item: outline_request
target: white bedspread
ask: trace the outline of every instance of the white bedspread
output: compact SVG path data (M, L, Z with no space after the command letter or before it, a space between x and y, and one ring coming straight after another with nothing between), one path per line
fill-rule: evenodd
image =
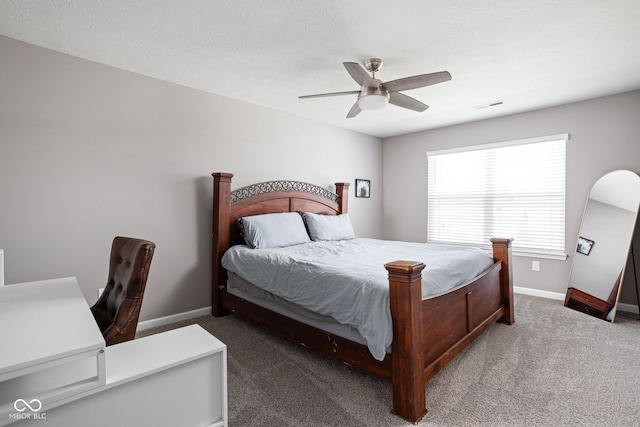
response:
M255 285L291 302L317 313L331 317L339 322L356 328L366 341L374 358L382 360L393 339L388 287L388 273L383 264L397 260L422 261L426 266L422 274L422 298L442 293L473 278L493 264L493 258L484 251L476 248L431 244L412 243L359 238L357 239L328 242L313 242L283 248L263 249L252 249L243 245L234 246L225 253L222 260L222 266Z

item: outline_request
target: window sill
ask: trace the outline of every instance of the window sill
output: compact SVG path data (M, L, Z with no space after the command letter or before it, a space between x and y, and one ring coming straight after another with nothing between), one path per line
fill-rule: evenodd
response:
M563 261L567 260L569 256L566 254L552 254L540 252L521 250L512 250L512 255L515 256L520 257L539 258L544 259L559 260Z
M569 255L565 253L552 253L541 251L529 250L520 248L515 250L512 246L512 255L518 257L524 257L542 259L547 259L564 261L568 259ZM479 247L486 251L490 254L492 254L492 246L488 245L483 245ZM429 242L432 243L439 243L444 244L457 245L455 243L447 242ZM473 247L473 245L458 244L461 246L466 246Z

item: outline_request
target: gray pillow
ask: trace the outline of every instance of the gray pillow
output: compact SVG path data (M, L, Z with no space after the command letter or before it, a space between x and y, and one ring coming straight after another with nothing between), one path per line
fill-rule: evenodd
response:
M321 215L308 212L304 212L304 217L310 236L313 241L331 241L352 239L356 237L348 214L334 215Z
M287 212L285 213L280 213L249 216L241 218L242 230L246 244L253 248L259 249L263 248L284 247L303 243L307 243L311 241L307 232L303 221L299 213L293 212Z

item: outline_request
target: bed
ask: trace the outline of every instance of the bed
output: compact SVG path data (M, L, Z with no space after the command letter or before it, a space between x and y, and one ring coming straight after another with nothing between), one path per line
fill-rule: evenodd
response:
M390 259L378 267L388 278L387 298L393 338L387 351L374 357L368 342L352 327L333 321L332 316L313 315L267 298L249 282L223 267L223 258L246 243L237 224L238 219L260 215L292 212L344 217L348 210L349 183L335 183L335 193L316 185L294 181L269 181L231 191L233 174L213 173L212 252L212 315L223 316L232 312L252 320L301 344L362 370L391 381L393 393L392 413L416 424L426 413L425 384L494 322L514 324L513 294L510 265L512 239L492 238L493 252L488 267L471 279L448 290L424 296L422 273L426 265L419 261L407 259ZM224 264L231 266L226 258Z

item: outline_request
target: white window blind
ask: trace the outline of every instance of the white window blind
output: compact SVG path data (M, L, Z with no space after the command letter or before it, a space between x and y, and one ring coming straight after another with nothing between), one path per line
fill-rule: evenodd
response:
M427 153L428 161L428 242L454 243L488 247L490 237L513 238L512 248L515 254L565 258L565 156L568 134L471 147L465 149L446 150Z

